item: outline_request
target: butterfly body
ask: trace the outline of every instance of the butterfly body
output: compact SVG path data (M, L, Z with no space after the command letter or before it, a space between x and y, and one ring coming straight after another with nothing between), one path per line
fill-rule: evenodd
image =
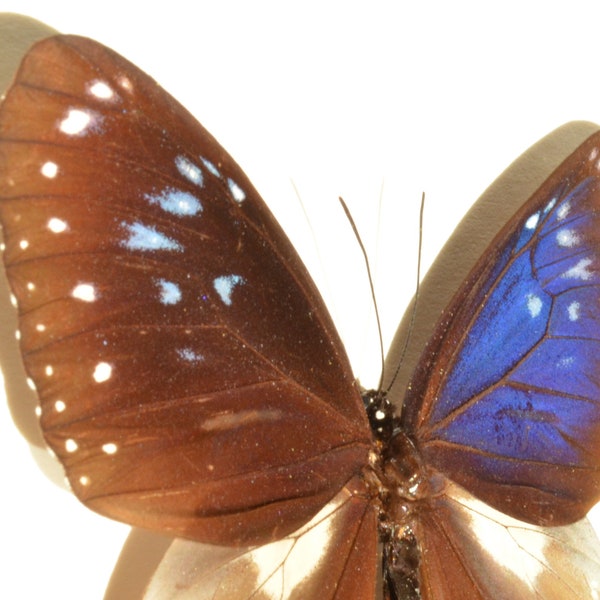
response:
M579 524L577 548L572 543L572 530L545 526L570 524L582 518L600 496L600 394L597 382L598 244L597 136L589 139L544 185L502 231L451 302L417 368L401 410L395 412L379 391L363 400L341 342L320 295L293 247L244 173L203 127L146 75L101 44L73 36L59 36L37 44L26 57L0 112L0 214L5 240L4 262L19 309L21 343L26 368L39 393L43 436L63 464L74 492L90 508L110 517L194 541L176 543L150 590L190 597L248 598L260 591L266 598L374 598L377 592L377 540L383 542L382 592L385 598L565 598L592 598L599 588L600 560L588 527ZM196 579L169 585L179 577L180 545L187 553L204 552ZM310 541L312 563L300 577L296 553ZM229 547L221 564L208 561L205 543ZM266 553L287 547L270 571L263 569ZM488 545L484 534L506 541L502 558Z

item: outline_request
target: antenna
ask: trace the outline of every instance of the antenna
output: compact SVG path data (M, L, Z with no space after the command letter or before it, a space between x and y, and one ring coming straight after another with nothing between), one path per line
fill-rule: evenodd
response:
M355 223L346 204L340 196L339 201L352 228L364 258L368 277L377 324L377 328L379 337L379 341L381 361L381 367L379 383L376 390L381 390L383 385L384 375L385 361L382 336L380 319L371 271L367 253Z
M394 374L386 390L387 393L393 386L397 378L401 366L404 360L415 323L418 298L419 296L422 253L423 231L424 210L425 202L425 194L423 191L422 196L419 217L418 255L416 281L413 307L411 313L407 334L402 349Z

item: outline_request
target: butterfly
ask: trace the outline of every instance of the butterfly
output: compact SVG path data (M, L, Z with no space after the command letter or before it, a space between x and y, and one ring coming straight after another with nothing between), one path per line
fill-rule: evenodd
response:
M47 444L62 462L73 492L87 507L117 520L177 537L150 585L146 597L394 599L596 598L600 589L600 553L584 516L600 498L600 395L597 365L600 347L598 254L600 133L586 140L550 177L499 233L445 310L411 380L402 407L396 410L382 391L364 392L356 381L340 339L318 291L292 245L240 167L184 108L128 61L94 41L74 36L56 36L38 43L28 52L0 109L0 220L4 235L4 264L19 312L19 331L24 364L40 398L40 422Z

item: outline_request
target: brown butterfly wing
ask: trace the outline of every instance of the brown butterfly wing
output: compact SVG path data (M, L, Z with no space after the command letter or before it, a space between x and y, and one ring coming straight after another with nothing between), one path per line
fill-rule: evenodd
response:
M26 367L40 395L42 428L47 442L65 466L73 490L91 509L129 523L214 543L247 544L279 538L297 529L323 507L366 462L370 441L369 428L344 350L317 290L284 234L242 171L209 134L151 79L117 54L88 39L60 35L37 44L25 59L0 112L0 218L4 226L6 270L19 308L21 344Z
M375 598L375 583L378 566L377 553L377 514L364 494L364 483L355 479L304 527L282 539L257 548L230 548L216 547L185 540L175 540L157 570L144 596L146 600L169 598L180 600L225 600L231 598L248 599L252 598L302 600L315 597L320 600L371 599Z
M456 485L449 483L446 494L432 500L416 528L423 558L419 568L422 599L457 598L468 600L511 600L515 598L553 600L589 600L595 597L599 588L600 556L597 537L587 519L565 527L541 527L513 519L475 498Z

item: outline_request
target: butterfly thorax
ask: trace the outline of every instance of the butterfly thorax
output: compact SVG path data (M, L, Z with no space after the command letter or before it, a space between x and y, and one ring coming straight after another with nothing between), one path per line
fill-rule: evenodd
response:
M437 472L426 466L414 441L400 428L400 420L394 414L393 406L382 392L373 391L362 394L374 438L373 450L370 459L370 468L365 476L380 504L379 537L382 545L384 598L389 599L401 598L411 600L420 598L419 585L419 563L421 558L415 528L421 510L433 496L443 493L443 479Z
M394 413L394 408L382 391L367 391L362 394L374 438L374 447L371 459L371 466L378 484L378 494L384 504L400 504L415 503L442 492L442 485L434 470L426 466L415 443L401 427L400 420ZM402 508L398 516L407 510Z

